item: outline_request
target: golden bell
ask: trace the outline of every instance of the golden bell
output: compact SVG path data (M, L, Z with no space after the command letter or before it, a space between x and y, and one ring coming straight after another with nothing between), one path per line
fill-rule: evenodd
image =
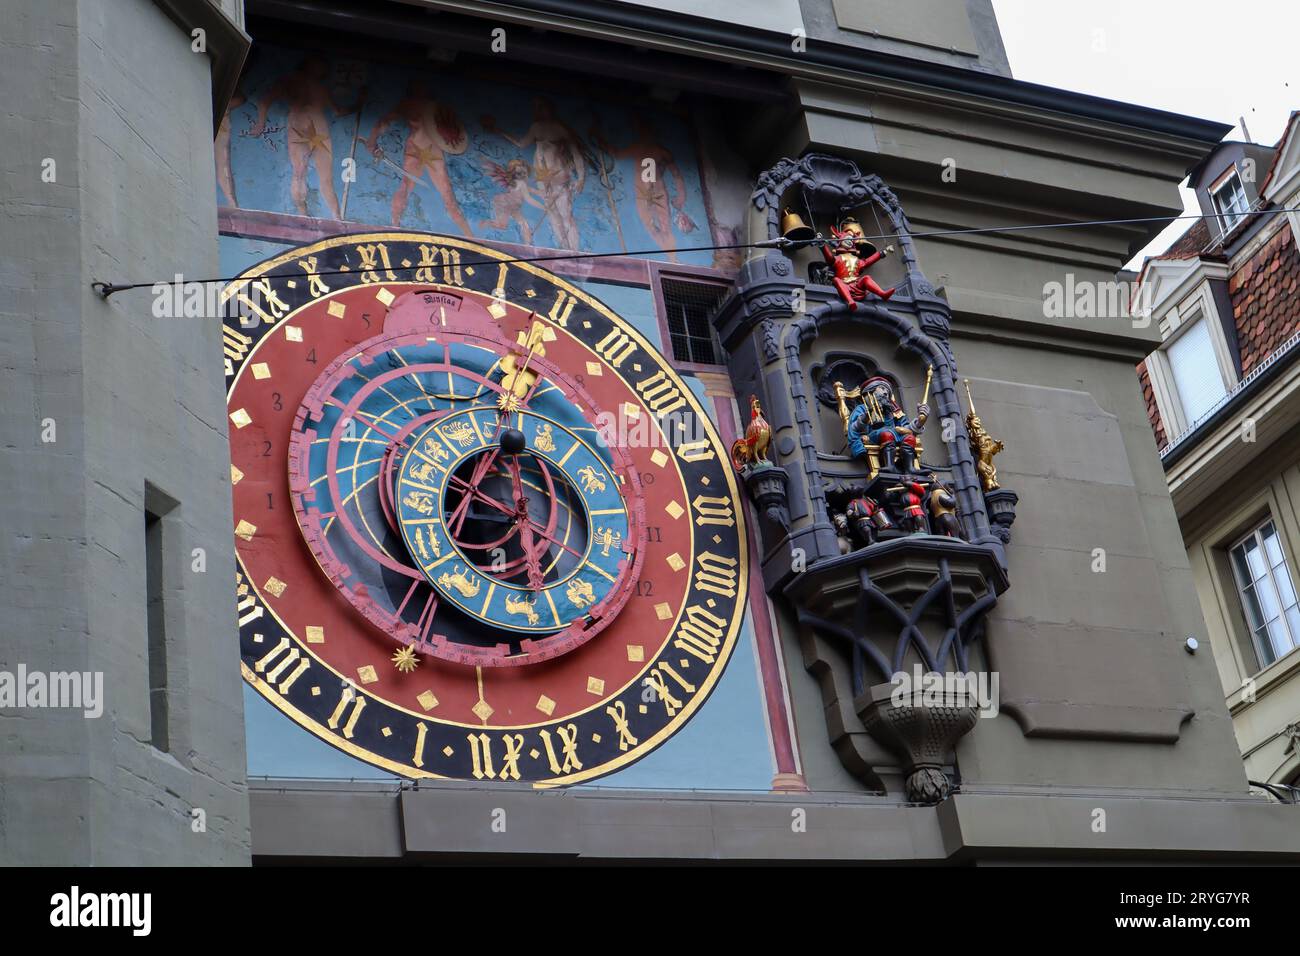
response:
M781 229L783 238L793 241L809 240L815 238L815 231L803 221L801 217L787 208L781 220Z

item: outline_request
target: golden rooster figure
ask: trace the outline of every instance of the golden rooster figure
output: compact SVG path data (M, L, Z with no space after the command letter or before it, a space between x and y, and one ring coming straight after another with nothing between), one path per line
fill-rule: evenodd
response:
M760 463L771 464L767 451L771 438L771 427L764 417L759 399L755 396L751 396L751 420L746 429L744 437L736 440L731 447L731 456L734 468L739 471Z

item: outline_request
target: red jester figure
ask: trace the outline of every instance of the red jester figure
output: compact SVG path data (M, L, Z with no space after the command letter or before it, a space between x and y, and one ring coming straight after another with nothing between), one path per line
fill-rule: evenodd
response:
M832 281L843 300L851 310L856 310L858 302L865 300L869 292L882 300L889 300L895 292L894 288L884 289L871 277L865 273L867 269L893 250L892 244L880 252L865 236L860 224L853 217L846 217L837 228L831 228L833 239L821 247L823 255L833 272Z

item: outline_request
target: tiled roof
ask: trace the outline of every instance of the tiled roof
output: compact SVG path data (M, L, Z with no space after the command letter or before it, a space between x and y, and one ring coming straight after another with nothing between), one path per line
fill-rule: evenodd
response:
M1228 277L1228 288L1240 349L1243 376L1248 373L1300 327L1300 299L1296 296L1300 283L1300 253L1289 223Z
M1300 330L1300 249L1289 223L1285 223L1270 239L1228 275L1228 291L1241 359L1240 375L1244 378ZM1146 361L1136 367L1149 419L1159 448L1164 449L1169 441L1155 400ZM1160 258L1186 258L1186 256L1168 255Z
M1152 424L1158 448L1163 448L1167 443L1167 438L1157 405L1145 360L1137 365L1137 371L1148 416Z
M1243 379L1300 330L1300 251L1289 222L1284 221L1281 228L1261 247L1228 275L1228 291L1241 359L1240 375ZM1225 260L1220 246L1207 253L1213 234L1206 219L1195 221L1161 256L1152 257L1143 265L1142 278L1151 263L1160 259L1202 259L1221 262ZM1136 367L1148 415L1159 448L1164 449L1168 440L1154 396L1147 365L1144 361ZM1292 112L1286 128L1275 149L1273 160L1260 186L1261 194L1274 174L1288 136L1300 120L1300 110Z
M1197 219L1162 255L1152 258L1159 259L1184 259L1197 257L1211 243L1211 235L1206 219Z

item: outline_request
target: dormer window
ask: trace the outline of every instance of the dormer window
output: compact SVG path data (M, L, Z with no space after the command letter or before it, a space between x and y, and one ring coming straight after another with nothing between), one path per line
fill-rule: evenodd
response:
M1181 316L1176 333L1164 345L1174 385L1183 414L1185 428L1189 430L1214 409L1227 393L1227 387L1218 361L1209 323L1198 306Z
M1229 234L1244 218L1249 209L1249 202L1235 166L1209 190L1215 210L1219 217L1220 228L1223 235Z

